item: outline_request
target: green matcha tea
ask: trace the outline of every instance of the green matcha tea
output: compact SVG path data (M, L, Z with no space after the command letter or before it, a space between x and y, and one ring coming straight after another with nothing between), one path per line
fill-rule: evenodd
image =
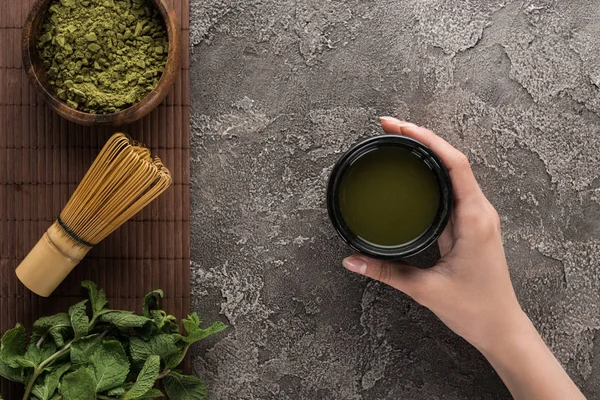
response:
M159 12L150 0L55 0L49 8L47 16L41 28L41 34L37 46L40 58L47 73L48 82L55 91L56 95L72 108L89 113L108 114L121 111L139 102L156 87L162 75L168 56L168 34Z
M434 221L440 204L439 186L434 172L417 156L407 149L396 146L375 149L363 155L349 166L341 180L339 188L339 207L344 220L349 229L363 240L379 246L397 246L406 244L416 239L426 231Z

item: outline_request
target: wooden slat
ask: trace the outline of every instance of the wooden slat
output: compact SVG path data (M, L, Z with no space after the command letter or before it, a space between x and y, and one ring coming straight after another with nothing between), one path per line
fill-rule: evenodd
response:
M118 129L81 127L64 120L47 109L29 83L21 66L20 29L34 0L0 2L0 144L0 331L4 332L19 322L30 328L33 322L41 316L66 310L85 295L79 287L81 280L92 279L106 290L112 307L140 311L143 294L158 287L165 290L166 298L164 304L168 312L182 318L190 312L189 237L189 112L189 0L172 0L180 16L184 40L182 71L173 90L163 104L142 120ZM56 217L106 140L116 130L125 132L149 146L154 153L160 156L173 174L174 186L105 241L97 246L49 299L40 298L23 287L14 274L14 269ZM6 400L22 397L21 387L0 379L0 391Z

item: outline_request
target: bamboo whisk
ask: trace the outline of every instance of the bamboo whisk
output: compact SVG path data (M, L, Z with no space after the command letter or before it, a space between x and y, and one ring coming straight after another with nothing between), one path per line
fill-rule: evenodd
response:
M161 162L159 158L152 158L149 150L138 143L131 141L122 133L116 133L107 142L80 183L57 219L16 269L16 274L23 284L38 295L48 297L92 248L162 193L171 185L172 179L169 171Z

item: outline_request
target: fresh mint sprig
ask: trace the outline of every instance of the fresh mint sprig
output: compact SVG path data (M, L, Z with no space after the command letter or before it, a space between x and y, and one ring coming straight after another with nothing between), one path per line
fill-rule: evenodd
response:
M86 280L81 284L89 292L89 298L70 307L68 312L40 318L34 323L31 335L28 340L25 329L20 323L3 334L0 343L0 376L25 385L24 400L34 399L39 400L137 400L152 399L164 396L155 386L160 380L169 400L203 400L207 398L206 388L202 381L193 376L183 375L177 368L183 360L192 344L207 337L223 331L227 326L219 321L204 329L200 327L201 323L195 312L181 321L185 334L180 333L177 319L158 308L164 293L160 290L151 291L144 299L142 316L126 311L109 309L105 293L92 282Z

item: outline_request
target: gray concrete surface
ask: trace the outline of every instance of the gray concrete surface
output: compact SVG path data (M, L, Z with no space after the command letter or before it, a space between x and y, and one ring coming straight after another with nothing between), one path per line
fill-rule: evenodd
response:
M520 301L555 353L591 400L600 396L600 2L568 0L502 1L298 0L191 0L192 72L192 266L194 307L207 321L218 318L232 325L227 334L200 347L194 355L194 370L208 382L213 399L503 399L511 398L498 377L477 352L443 326L432 314L394 290L347 273L339 263L348 252L329 224L324 203L324 190L328 172L340 153L361 138L378 133L377 116L392 115L430 127L468 154L483 188L502 216L506 252Z

